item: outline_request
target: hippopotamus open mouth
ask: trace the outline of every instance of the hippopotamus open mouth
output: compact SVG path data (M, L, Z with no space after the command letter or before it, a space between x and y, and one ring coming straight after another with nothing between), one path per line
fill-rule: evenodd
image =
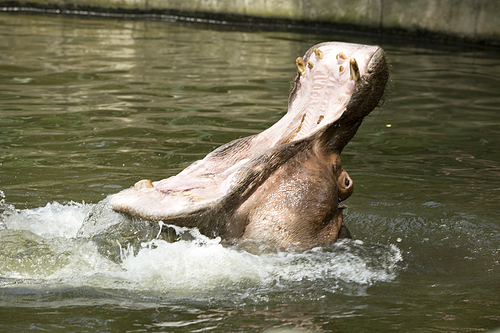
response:
M218 236L230 240L245 238L262 239L280 245L298 244L311 245L333 242L338 238L342 224L342 207L340 203L352 194L353 182L342 167L339 155L345 146L355 134L365 116L369 114L381 99L388 77L388 69L383 50L377 46L327 42L314 46L296 60L298 72L289 98L287 114L273 126L259 134L235 140L218 148L199 161L195 162L175 176L155 182L144 180L110 198L110 204L113 210L149 220L182 226L199 228L201 232L209 236Z

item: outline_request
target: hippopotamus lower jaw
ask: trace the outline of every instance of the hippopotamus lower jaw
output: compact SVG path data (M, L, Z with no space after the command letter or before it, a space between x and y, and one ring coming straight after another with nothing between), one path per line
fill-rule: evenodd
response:
M339 201L344 200L352 193L352 181L342 167L339 156L344 147L355 134L365 116L371 112L382 96L388 76L388 68L382 49L376 46L341 43L323 43L315 46L295 61L298 70L288 104L288 112L280 121L262 133L233 141L218 148L201 160L194 163L177 175L157 182L145 181L139 182L133 187L112 196L109 203L114 210L150 220L158 220L182 226L197 227L205 234L230 238L260 238L284 245L294 243L313 244L336 241L342 222L342 207L338 206Z

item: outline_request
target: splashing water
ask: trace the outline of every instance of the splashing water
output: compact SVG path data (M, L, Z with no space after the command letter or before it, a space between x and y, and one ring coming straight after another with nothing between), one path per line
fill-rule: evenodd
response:
M4 209L3 220L4 228L0 230L0 285L22 284L52 286L63 285L118 289L186 293L223 290L227 291L244 288L284 290L297 285L302 288L316 286L334 293L339 288L339 284L352 284L368 286L378 282L391 281L397 277L398 264L402 259L400 250L394 245L365 244L360 241L341 241L326 247L319 247L304 251L288 251L270 250L263 244L256 244L252 251L243 246L228 247L222 245L220 238L211 239L199 233L197 229L182 228L170 225L166 226L174 229L179 239L174 243L155 238L142 243L138 250L127 244L120 244L120 262L114 262L99 252L96 245L91 240L75 237L86 215L93 205L71 202L64 204L54 202L40 208L19 210L9 207Z

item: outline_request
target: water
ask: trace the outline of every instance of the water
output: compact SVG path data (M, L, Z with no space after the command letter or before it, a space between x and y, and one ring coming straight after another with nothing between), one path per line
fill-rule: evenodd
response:
M0 331L184 332L285 331L349 332L388 331L421 332L477 332L500 327L500 208L500 111L500 55L498 51L342 34L277 32L242 32L227 28L159 22L0 14L0 212ZM87 212L99 201L145 177L156 180L173 175L225 142L265 130L286 112L286 101L294 71L294 59L316 43L329 40L382 44L392 64L392 76L384 106L372 112L343 153L343 163L357 185L353 196L348 200L345 221L355 239L305 251L281 251L250 243L228 248L191 230L178 230L182 240L171 244L153 235L140 245L122 244L118 259L105 255L95 243L75 236Z

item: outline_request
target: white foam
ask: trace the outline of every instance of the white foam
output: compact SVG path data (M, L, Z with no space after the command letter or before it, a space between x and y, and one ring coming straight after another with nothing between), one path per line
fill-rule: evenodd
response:
M179 291L217 289L221 288L229 289L243 285L251 285L265 287L300 282L327 282L333 290L337 287L336 281L366 285L370 285L378 281L390 281L396 277L396 263L402 259L399 249L393 245L383 248L378 245L376 263L366 257L372 250L352 242L340 242L328 249L318 247L304 252L272 252L257 254L222 246L219 239L210 239L202 235L195 229L182 228L182 232L188 231L195 239L191 241L181 241L170 243L157 239L144 244L135 256L131 250L122 252L123 266L126 270L130 280L135 281L149 289Z
M68 238L75 237L78 230L81 226L86 215L92 206L91 204L79 203L73 201L66 204L61 204L57 202L47 203L46 206L33 209L17 210L11 209L4 217L4 224L8 229L23 230L28 230L39 235Z
M155 240L139 251L137 255L128 256L123 262L123 266L127 271L128 278L134 281L147 289L153 289L167 291L179 291L204 290L223 287L228 288L239 283L258 283L265 278L266 272L262 270L262 260L257 256L223 247L220 243L209 243L201 245L194 241L181 241L174 243L169 243L159 240Z
M122 263L116 263L109 260L100 253L93 242L83 239L73 238L92 205L80 203L61 204L54 202L36 209L20 210L3 216L8 230L0 230L0 237L9 237L19 244L0 253L7 258L0 264L4 278L24 279L33 281L38 279L77 286L83 285L102 288L157 291L166 292L191 292L225 290L240 290L244 288L278 288L284 290L298 284L316 285L333 292L337 291L339 283L367 286L382 281L392 281L397 275L397 263L402 260L400 250L394 245L388 246L351 241L342 241L325 248L320 247L300 252L272 251L266 250L249 252L239 248L222 246L220 239L210 239L200 234L198 230L175 227L177 233L190 236L172 244L158 239L146 240L140 249L133 249L124 244L121 253ZM12 258L22 252L23 265ZM30 244L27 251L19 249Z

